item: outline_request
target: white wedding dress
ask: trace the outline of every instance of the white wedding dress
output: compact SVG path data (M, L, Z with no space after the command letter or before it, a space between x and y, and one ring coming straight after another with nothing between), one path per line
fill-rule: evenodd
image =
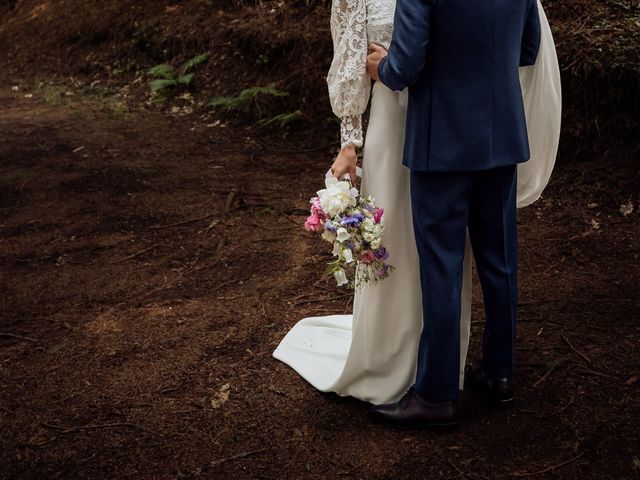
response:
M422 327L422 314L418 256L413 231L408 170L402 164L402 159L407 93L392 91L379 82L372 87L365 68L368 42L376 42L388 48L392 36L395 0L333 0L331 25L334 43L334 59L327 79L333 110L341 119L342 145L363 145L362 117L371 96L370 118L366 136L361 191L375 197L378 205L385 209L386 229L383 240L391 254L389 262L397 268L389 278L378 283L366 285L355 293L353 315L337 315L307 318L300 321L290 330L273 354L275 358L289 365L318 390L356 398L376 404L396 401L415 381L418 345ZM542 28L541 48L536 65L520 69L531 150L531 160L518 167L518 207L529 205L539 198L550 177L555 161L559 141L561 102L560 77L554 42L545 13L539 3ZM464 271L461 326L461 382L468 347L471 311L471 261L468 247Z

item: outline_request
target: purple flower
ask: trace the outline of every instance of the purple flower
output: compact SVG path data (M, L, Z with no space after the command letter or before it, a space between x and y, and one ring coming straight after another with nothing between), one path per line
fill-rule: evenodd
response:
M376 272L376 278L381 279L387 278L386 277L390 268L390 266L385 264L383 264L381 268Z
M337 231L337 227L330 221L327 221L325 224L325 230L334 233Z
M343 226L351 226L358 227L360 224L364 219L364 215L362 214L353 214L355 215L347 216L341 219L340 224Z
M387 249L383 246L382 246L376 251L375 252L375 256L379 259L383 260L383 261L388 259L389 257L389 253Z

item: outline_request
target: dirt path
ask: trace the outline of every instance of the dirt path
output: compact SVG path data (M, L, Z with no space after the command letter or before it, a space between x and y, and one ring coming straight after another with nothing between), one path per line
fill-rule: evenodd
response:
M368 424L363 403L318 393L269 355L294 321L306 315L349 311L350 296L316 279L324 248L300 228L306 203L328 161L327 151L304 152L216 127L195 117L170 117L144 112L128 112L91 100L48 103L3 88L0 101L0 478L281 479L556 478L634 478L640 471L640 332L638 171L633 152L563 160L543 201L521 213L521 318L518 343L519 405L508 413L496 412L469 394L463 401L464 429L448 436L390 431ZM476 291L473 356L477 355L482 315ZM636 211L625 217L618 209L631 198Z

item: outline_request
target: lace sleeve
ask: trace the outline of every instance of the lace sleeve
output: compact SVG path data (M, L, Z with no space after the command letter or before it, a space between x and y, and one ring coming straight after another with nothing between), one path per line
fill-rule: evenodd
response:
M341 118L341 146L353 145L360 148L363 144L362 116L368 103L371 89L371 81L366 71L366 60L368 44L366 30L367 11L365 0L333 0L332 5L331 23L334 51L334 56L327 79L330 100L334 113Z

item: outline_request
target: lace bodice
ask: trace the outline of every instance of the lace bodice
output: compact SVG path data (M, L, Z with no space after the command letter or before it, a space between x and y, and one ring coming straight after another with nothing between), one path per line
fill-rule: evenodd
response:
M395 8L395 0L332 0L331 28L334 50L334 56L327 79L331 104L334 112L341 120L341 146L353 145L360 148L363 144L362 116L370 99L371 81L366 71L366 60L368 44L373 41L388 48L391 41Z

